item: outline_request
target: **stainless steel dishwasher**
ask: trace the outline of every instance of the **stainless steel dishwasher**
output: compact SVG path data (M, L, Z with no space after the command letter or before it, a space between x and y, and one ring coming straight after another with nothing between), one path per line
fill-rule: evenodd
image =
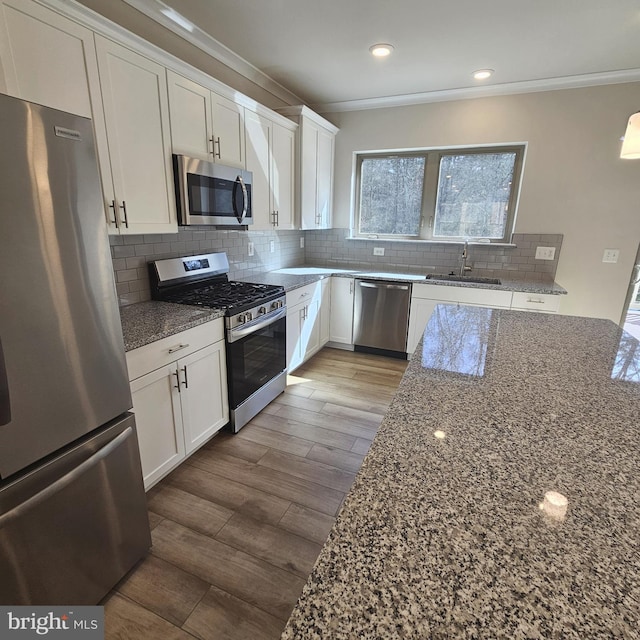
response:
M406 358L408 326L411 291L411 283L360 279L356 279L354 315L354 346L356 351L364 351L401 358Z

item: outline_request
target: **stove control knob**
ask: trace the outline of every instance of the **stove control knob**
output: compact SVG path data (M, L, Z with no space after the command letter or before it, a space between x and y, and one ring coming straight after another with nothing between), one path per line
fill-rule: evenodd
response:
M271 309L274 310L279 308L279 301L275 301L271 303Z
M239 324L243 324L247 321L246 316L245 314L240 314L237 316L237 320Z
M247 321L251 321L253 318L252 313L250 312L246 312L245 316Z
M258 314L261 315L263 315L267 313L267 310L265 306L261 306L258 310Z

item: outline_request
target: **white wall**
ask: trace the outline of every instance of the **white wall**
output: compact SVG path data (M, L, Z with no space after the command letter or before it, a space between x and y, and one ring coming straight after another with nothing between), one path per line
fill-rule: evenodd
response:
M640 109L640 83L569 90L536 93L354 112L323 114L341 129L336 140L334 227L349 227L353 152L362 150L462 145L510 142L528 142L528 147L516 224L518 233L563 233L564 239L556 279L570 293L563 301L561 313L606 318L619 321L640 237L640 161L619 159L620 141L629 115ZM602 264L601 259L604 248L620 248L619 264Z

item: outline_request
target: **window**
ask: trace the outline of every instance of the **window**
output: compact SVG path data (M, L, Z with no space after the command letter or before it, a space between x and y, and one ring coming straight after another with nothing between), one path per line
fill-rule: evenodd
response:
M524 150L524 146L509 146L362 154L358 155L357 205L354 235L362 237L426 239L447 241L480 237L495 242L508 242L512 233L515 216L515 208Z

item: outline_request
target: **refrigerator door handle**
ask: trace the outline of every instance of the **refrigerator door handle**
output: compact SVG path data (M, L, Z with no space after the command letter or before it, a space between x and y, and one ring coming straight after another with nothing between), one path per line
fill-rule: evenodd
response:
M11 421L11 410L9 390L8 380L1 339L0 340L0 426L3 426L7 424Z
M20 504L4 514L0 515L0 529L4 528L13 521L22 516L71 484L108 456L133 434L133 429L129 426L124 431L103 447L76 467L42 490L38 492Z

